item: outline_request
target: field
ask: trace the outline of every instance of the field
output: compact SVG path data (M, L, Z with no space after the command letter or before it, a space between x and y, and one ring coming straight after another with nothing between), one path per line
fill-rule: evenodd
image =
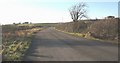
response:
M18 25L2 25L2 50L0 52L1 55L2 53L3 61L20 61L29 47L29 46L31 42L34 37L34 34L39 31L43 29L42 28L38 26L36 26L32 24L22 24Z

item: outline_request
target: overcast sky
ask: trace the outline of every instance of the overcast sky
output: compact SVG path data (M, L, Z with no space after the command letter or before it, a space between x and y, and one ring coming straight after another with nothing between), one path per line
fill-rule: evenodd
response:
M26 22L27 20L27 22L38 23L50 23L63 22L67 22L72 21L68 10L71 6L79 2L81 2L81 0L80 1L78 0L0 0L0 23L5 24L11 24L15 22L16 23L22 22ZM86 0L86 3L88 7L88 14L89 18L93 19L98 18L103 18L110 15L115 16L117 17L118 15L118 0L112 0L106 1L102 0L98 2L99 1L90 0L92 1Z

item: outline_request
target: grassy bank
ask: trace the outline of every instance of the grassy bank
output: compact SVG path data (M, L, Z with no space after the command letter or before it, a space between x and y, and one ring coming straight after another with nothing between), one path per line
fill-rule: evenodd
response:
M56 26L55 28L62 31L66 32L66 33L82 37L90 39L101 40L102 41L103 40L117 43L118 41L118 32L119 34L118 29L118 19L100 19L92 21L90 20L83 20L76 22L61 23Z
M30 26L26 25L28 26L24 25L19 26L17 25L3 25L2 28L2 49L0 53L1 55L2 53L3 61L20 61L24 55L24 54L29 47L29 46L31 42L34 37L34 34L39 31L43 29L42 28L34 26L35 25Z
M73 36L85 38L91 40L97 40L103 42L107 42L115 44L118 44L118 41L116 40L110 41L112 40L105 40L96 38L89 35L89 34L77 33L68 32L56 29L55 30L68 34Z

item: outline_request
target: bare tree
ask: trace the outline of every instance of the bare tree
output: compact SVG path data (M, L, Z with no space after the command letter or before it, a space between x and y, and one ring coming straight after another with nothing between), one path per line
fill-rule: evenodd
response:
M77 4L71 7L69 10L72 20L75 22L79 19L84 18L82 17L87 17L86 12L87 12L86 7L87 7L85 3L80 3L78 4Z

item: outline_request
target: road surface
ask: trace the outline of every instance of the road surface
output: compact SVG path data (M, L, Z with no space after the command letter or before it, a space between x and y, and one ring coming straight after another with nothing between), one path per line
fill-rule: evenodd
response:
M37 33L34 40L32 42L30 47L25 55L23 59L25 61L117 61L118 59L118 46L114 44L106 42L102 42L94 40L89 40L84 38L76 37L69 35L59 31L52 29L54 28L49 28L44 30L43 30Z

